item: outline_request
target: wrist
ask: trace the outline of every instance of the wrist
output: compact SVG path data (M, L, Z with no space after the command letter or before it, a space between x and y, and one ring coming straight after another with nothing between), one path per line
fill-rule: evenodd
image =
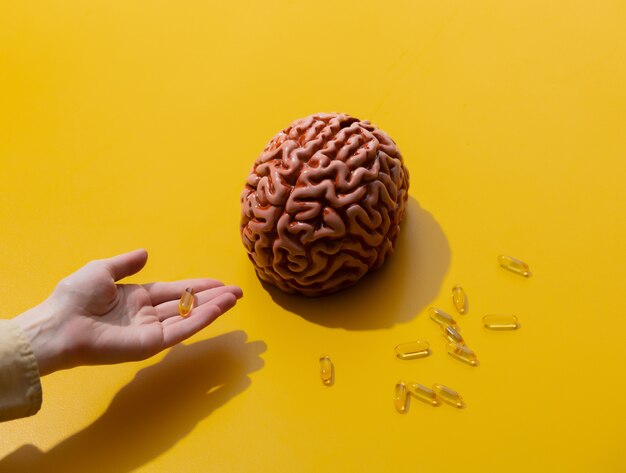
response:
M37 361L40 376L44 376L65 367L63 362L66 357L65 348L63 347L62 338L58 332L57 316L45 301L43 303L30 309L14 318L13 320L21 329L30 343L33 353Z

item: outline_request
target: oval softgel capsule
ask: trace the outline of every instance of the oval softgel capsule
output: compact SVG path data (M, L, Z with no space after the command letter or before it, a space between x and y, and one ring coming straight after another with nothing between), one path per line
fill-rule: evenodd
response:
M530 272L528 264L518 259L505 255L498 256L498 261L501 267L516 274L526 277L530 277Z
M438 384L433 385L433 389L439 398L444 402L457 408L462 408L466 406L460 394L452 389L444 385Z
M451 326L444 326L443 329L443 334L446 339L453 343L460 345L464 345L465 343L463 338L457 330Z
M416 340L416 341L399 344L395 348L396 357L403 360L408 360L425 357L430 354L429 345L427 341L420 340Z
M460 285L455 285L452 290L452 297L453 303L455 307L460 314L466 314L468 310L467 296L464 290Z
M329 386L333 384L333 363L328 355L322 355L319 360L320 366L320 377L324 385Z
M194 288L186 288L181 297L179 303L178 308L179 314L183 317L187 317L191 311L193 307L194 301Z
M448 354L454 358L471 366L475 367L479 365L479 362L476 355L474 351L464 345L460 345L455 343L450 343L448 347Z
M520 328L520 325L517 316L513 315L487 315L482 318L482 320L484 327L490 330L502 331L511 330L516 330Z
M406 385L403 381L398 381L395 386L395 397L394 402L396 409L399 413L404 413L407 411L408 401L408 391Z
M442 326L450 325L458 331L459 331L458 325L453 317L444 311L438 308L431 307L428 311L431 319L438 324Z
M408 388L409 394L419 400L429 404L434 407L440 406L441 402L437 396L434 390L427 387L418 383L409 383Z

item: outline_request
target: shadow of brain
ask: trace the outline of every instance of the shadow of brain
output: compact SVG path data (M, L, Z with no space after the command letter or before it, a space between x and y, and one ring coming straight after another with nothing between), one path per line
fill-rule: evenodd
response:
M317 298L305 298L301 296L287 294L269 285L265 285L273 300L285 309L319 325L350 330L366 330L390 327L397 323L410 321L439 294L441 285L450 263L450 251L447 239L441 227L430 213L421 208L415 199L409 198L407 206L406 217L397 241L395 253L384 266L368 275L358 284L339 293Z

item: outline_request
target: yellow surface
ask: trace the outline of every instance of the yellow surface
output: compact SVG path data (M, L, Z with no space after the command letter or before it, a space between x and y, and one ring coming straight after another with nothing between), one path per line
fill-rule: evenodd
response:
M38 416L0 425L0 472L35 463L43 471L295 471L299 472L370 471L482 472L521 471L625 471L623 443L626 419L623 330L625 252L626 6L623 1L526 1L284 2L129 2L2 2L0 14L0 317L12 317L47 296L57 280L89 260L138 247L148 248L151 260L135 282L207 275L242 285L246 296L235 309L184 345L145 362L58 372L43 379L44 405ZM310 301L267 292L258 282L238 237L239 195L251 163L276 131L308 113L337 110L372 120L397 140L411 174L411 201L396 255L380 272L352 290L328 299ZM453 311L449 290L458 282L468 291L469 314L458 317L462 332L482 362L478 369L463 365L446 354L445 342L426 313L431 304ZM462 393L468 408L432 407L414 401L405 416L392 407L396 380L446 384ZM523 327L515 333L488 333L479 322L485 313L516 313ZM394 359L394 345L417 338L430 340L433 356L405 362ZM533 276L527 280L498 268L496 257L502 252L529 262ZM335 385L329 388L320 382L318 356L328 352L335 364Z

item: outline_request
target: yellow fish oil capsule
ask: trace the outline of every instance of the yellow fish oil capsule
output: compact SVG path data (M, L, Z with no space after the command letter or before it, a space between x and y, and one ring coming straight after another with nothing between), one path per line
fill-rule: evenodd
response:
M446 386L440 384L436 384L432 387L438 398L444 402L455 407L460 408L465 407L464 401L459 393Z
M407 411L408 399L408 393L406 385L403 381L399 381L395 387L395 399L394 401L396 409L399 413L404 413Z
M328 355L324 355L319 358L320 366L320 377L324 385L329 386L333 384L333 364Z
M409 342L400 344L395 347L395 352L398 359L407 360L425 357L430 354L429 345L428 341L416 340L418 341Z
M478 366L479 364L476 354L470 349L467 346L454 343L450 343L448 347L448 351L449 355L458 360L468 364L474 367Z
M458 331L460 331L453 317L444 311L438 308L431 307L429 310L429 315L432 320L442 326L448 325L454 327Z
M444 337L448 339L451 342L460 345L464 345L465 343L463 338L459 332L454 328L450 326L446 326L444 327L443 328L443 333Z
M456 285L452 290L452 299L455 307L460 314L464 314L468 311L467 297L464 290L460 285Z
M194 301L194 288L186 288L181 297L179 302L178 309L180 316L187 317L191 311L193 307Z
M522 261L512 257L504 255L498 256L498 261L501 267L521 276L528 277L530 276L530 272L528 264Z
M442 405L434 390L420 384L416 383L409 383L408 390L410 394L421 401L426 402L434 407Z
M506 330L516 330L522 326L518 323L518 318L514 315L487 315L482 318L484 327L491 330L505 331Z

